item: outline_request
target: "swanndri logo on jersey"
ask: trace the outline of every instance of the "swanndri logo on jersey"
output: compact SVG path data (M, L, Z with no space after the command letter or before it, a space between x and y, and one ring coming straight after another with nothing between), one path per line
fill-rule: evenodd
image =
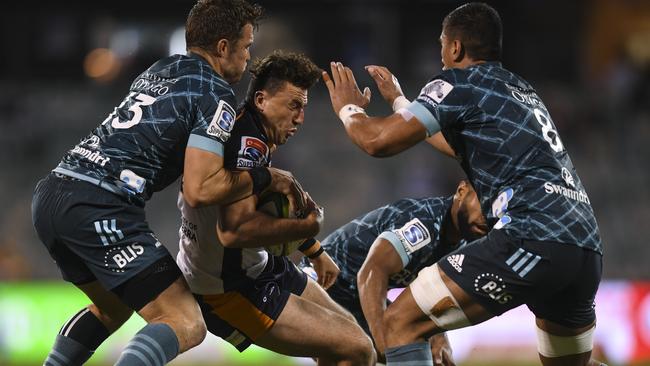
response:
M269 148L263 141L254 137L246 136L242 136L241 141L241 147L238 154L237 165L238 168L249 168L265 166L269 160Z
M502 277L492 273L484 273L477 276L474 281L474 288L476 292L484 293L493 300L500 304L505 304L514 297L506 291L506 285L504 282Z
M213 118L206 131L207 134L219 138L223 142L227 141L233 128L236 114L234 109L224 100L220 100Z
M81 144L84 145L86 145L88 148L95 149L99 147L100 139L98 136L93 134L94 135L92 135L84 140Z
M144 190L146 180L142 177L136 174L130 170L126 169L121 171L120 176L120 180L125 183L128 187L132 188L136 192L141 194Z
M439 103L452 91L454 87L449 83L441 79L437 79L432 81L425 85L420 94L421 96L429 98L435 102Z
M110 162L110 158L101 155L100 151L94 151L77 145L70 151L72 154L76 154L81 156L90 161L96 164L98 164L103 168L109 160Z
M431 236L428 230L422 222L417 218L415 218L408 222L402 227L393 231L398 237L407 253L412 253L425 246L431 242Z
M548 194L558 194L575 201L586 203L590 205L590 201L586 193L586 192L573 189L569 188L549 182L545 182L544 185L545 192ZM567 168L563 167L561 171L561 176L568 187L576 188L575 181L573 176Z
M390 280L394 282L396 285L406 287L411 283L414 281L417 276L417 272L415 273L405 268L403 270L397 273L390 275Z
M462 273L462 266L464 261L465 255L463 254L455 254L447 257L447 260L450 264L458 273Z
M572 175L567 168L563 167L561 171L561 175L563 179L567 185L573 188L576 188L574 179Z

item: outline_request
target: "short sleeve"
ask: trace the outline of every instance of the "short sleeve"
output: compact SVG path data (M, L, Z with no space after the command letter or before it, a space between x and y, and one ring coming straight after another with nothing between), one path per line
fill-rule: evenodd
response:
M390 242L400 256L403 266L406 267L412 258L413 253L431 243L431 234L427 228L418 218L414 218L401 227L393 230L383 232L379 237Z
M193 147L212 152L221 156L224 156L224 145L228 140L232 131L236 117L236 113L233 107L235 102L233 97L220 97L210 92L197 100L196 120L191 131L187 146Z
M446 72L434 78L423 87L419 95L407 108L426 128L429 136L433 135L443 129L462 122L462 117L465 111L470 108L469 104L471 92L469 84L462 82L456 73L451 71Z

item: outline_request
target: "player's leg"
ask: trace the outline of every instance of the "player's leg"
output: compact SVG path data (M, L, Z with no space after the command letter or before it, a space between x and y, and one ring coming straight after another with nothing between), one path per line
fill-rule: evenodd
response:
M90 283L77 286L94 302L82 309L67 321L59 331L52 349L45 360L44 365L80 365L86 362L101 343L130 317L133 311L127 307L113 294L105 290L96 280Z
M126 283L113 290L118 296L141 316L148 324L144 327L134 336L121 353L116 365L163 365L169 362L179 354L201 343L205 337L206 327L197 303L190 291L175 262L171 256L167 255L153 264Z
M299 296L302 298L313 302L325 308L346 318L352 322L356 323L357 321L353 314L331 298L325 290L313 280L308 280L304 292Z
M490 319L493 315L471 297L442 271L437 264L422 270L416 280L398 296L396 300L388 307L384 317L384 332L387 346L386 353L387 365L410 362L414 365L429 365L433 364L431 346L427 340L430 336L449 330L463 327Z
M101 343L131 315L132 311L124 306L115 296L105 291L97 281L93 273L89 270L80 257L69 249L58 237L58 218L61 214L60 206L72 195L67 190L72 183L50 175L39 182L36 188L32 204L32 217L35 228L40 239L56 263L66 281L70 282L86 292L89 297L103 308L112 310L111 314L103 316L98 306L93 304L80 310L65 322L57 335L51 350L44 361L44 365L80 365L86 362Z
M292 294L279 317L271 329L265 334L256 340L256 344L277 352L293 356L307 356L314 357L327 362L347 362L353 365L371 365L374 361L374 353L371 341L365 333L356 323L345 317L320 305Z
M531 310L537 316L536 320L538 340L538 353L543 366L555 366L574 365L578 366L591 365L602 365L601 361L591 360L591 353L593 346L593 340L596 327L595 298L602 272L602 256L592 251L572 246L557 244L547 244L548 250L552 252L554 257L558 258L555 262L559 272L574 279L565 286L559 286L560 290L547 297L536 299L528 305Z

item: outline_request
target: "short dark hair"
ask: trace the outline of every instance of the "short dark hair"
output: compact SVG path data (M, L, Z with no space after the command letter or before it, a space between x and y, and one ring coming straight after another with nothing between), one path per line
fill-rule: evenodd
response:
M263 9L257 4L252 4L244 0L199 0L190 11L186 23L186 31L185 35L187 48L194 47L199 47L208 51L213 51L216 44L220 39L226 39L231 42L236 42L242 35L243 28L247 23L257 27L259 19L262 17Z
M449 13L444 19L442 24L444 33L450 38L460 40L468 57L474 60L493 61L501 59L502 45L502 24L501 19L497 11L490 6L484 3L473 2L461 6Z
M272 94L278 91L282 86L284 82L288 82L300 88L308 89L316 83L320 77L322 70L317 66L306 56L300 53L286 52L282 50L277 50L263 58L255 60L250 68L251 78L249 85L246 99L246 103L253 102L256 91L265 90Z

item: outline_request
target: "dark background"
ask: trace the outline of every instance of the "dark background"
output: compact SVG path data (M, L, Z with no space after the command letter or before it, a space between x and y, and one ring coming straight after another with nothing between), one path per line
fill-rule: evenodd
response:
M137 1L95 2L6 2L0 12L0 257L0 280L59 278L58 271L33 231L30 213L31 193L37 181L55 166L63 154L103 120L123 98L132 79L159 58L170 54L170 40L175 33L182 40L182 27L193 1ZM650 2L641 0L557 1L524 0L520 1L487 1L500 12L504 26L504 65L533 83L547 106L585 186L597 216L605 246L605 278L650 279L650 249L645 230L650 224L650 71ZM369 114L388 114L389 110L362 67L368 64L386 65L397 75L408 98L414 98L426 81L441 70L438 40L442 18L462 2L452 1L301 1L259 1L267 10L267 17L256 34L252 57L263 56L277 48L302 51L322 67L339 60L352 67L360 86L370 86L374 92ZM362 213L405 196L451 195L463 173L457 164L423 144L393 158L377 159L365 155L350 142L331 107L323 82L311 89L304 127L274 158L275 166L293 171L317 202L326 207L326 228L319 238ZM177 249L179 216L175 206L178 184L174 184L151 200L147 210L152 228L173 254ZM234 88L241 98L248 80L247 76Z

